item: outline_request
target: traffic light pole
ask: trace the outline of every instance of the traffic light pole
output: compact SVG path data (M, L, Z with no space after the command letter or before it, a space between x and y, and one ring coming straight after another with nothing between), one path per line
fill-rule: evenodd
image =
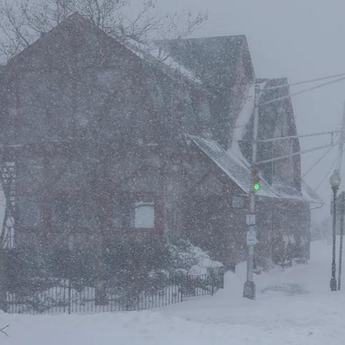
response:
M247 262L247 279L244 285L243 293L243 297L254 300L256 297L256 289L253 277L254 265L254 249L255 243L248 241L249 233L256 232L255 209L255 199L254 180L251 184L250 199L250 212L254 217L254 222L247 222L248 226L247 243L248 247ZM260 87L257 83L255 87L254 118L253 129L252 161L252 179L254 175L254 171L257 157L257 147L258 131L259 109L259 97Z

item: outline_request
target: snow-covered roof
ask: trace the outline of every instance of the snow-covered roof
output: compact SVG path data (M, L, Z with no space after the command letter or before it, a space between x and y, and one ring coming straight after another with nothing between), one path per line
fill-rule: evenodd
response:
M286 185L278 184L276 183L272 185L272 187L277 194L281 197L285 199L304 200L302 193L297 190L293 187Z
M193 141L214 163L242 189L245 193L249 193L251 189L251 172L249 168L243 163L238 158L235 154L230 151L226 151L216 142L212 140L200 138L201 137L189 136ZM278 197L273 190L265 180L262 180L261 187L259 191L256 194L260 196L273 197Z
M147 44L142 43L126 37L122 43L130 50L139 57L144 59L148 59L152 62L158 63L165 67L170 69L181 74L193 83L202 84L201 80L196 77L193 72L192 72L180 64L161 48L158 47L154 42L150 42Z
M321 205L319 206L324 205L324 203L322 199L319 196L306 182L302 180L301 182L302 186L302 192L303 198L311 203Z
M250 165L242 155L238 156L238 152L231 149L226 151L215 141L194 136L189 136L194 143L229 177L246 193L250 194L252 180L251 179L251 172ZM316 193L302 180L302 192L297 191L295 188L287 186L279 185L270 186L261 176L261 186L260 190L256 192L256 195L275 198L298 200L316 204L323 204L322 201Z
M255 95L255 84L251 84L247 86L246 92L244 97L244 101L243 105L236 122L233 135L233 140L237 142L243 140L244 135L246 130L246 127L250 120L252 116L254 111Z
M232 145L238 142L243 140L246 133L248 124L252 118L254 112L255 98L255 83L250 83L252 84L248 84L243 98L243 102L241 110L238 116L236 121L232 138L233 142ZM267 83L265 80L260 81L260 88L262 92L265 88ZM259 102L262 100L260 96Z
M301 183L302 187L302 191L300 192L296 190L296 189L292 187L279 184L275 184L274 183L273 188L279 195L285 199L303 200L313 204L323 205L324 204L322 200L312 188L310 187L302 180Z

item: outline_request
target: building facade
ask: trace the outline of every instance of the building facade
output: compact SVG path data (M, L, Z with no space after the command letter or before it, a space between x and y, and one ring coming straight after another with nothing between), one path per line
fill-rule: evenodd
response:
M214 258L231 266L243 260L246 251L244 226L250 187L250 157L253 84L256 80L245 36L166 41L155 42L159 55L136 42L111 38L77 13L69 18L9 61L1 73L0 113L1 177L7 204L3 231L9 245L18 247L37 246L48 249L56 246L106 249L107 245L121 236L129 235L138 238L161 237L173 242L186 237L210 252ZM315 200L302 192L300 174L300 159L295 157L262 169L263 187L257 194L260 211L258 258L263 262L274 257L273 239L279 231L282 237L277 242L287 239L302 244L299 255L305 258L309 229L309 204ZM265 99L277 97L269 91L272 81L263 81L268 89L263 91L260 112L260 134L262 138L297 133L290 100L268 109ZM300 143L296 140L258 148L260 159L298 151ZM295 225L283 223L298 212L304 220ZM276 218L276 208L281 208L285 216ZM166 56L160 60L162 50Z

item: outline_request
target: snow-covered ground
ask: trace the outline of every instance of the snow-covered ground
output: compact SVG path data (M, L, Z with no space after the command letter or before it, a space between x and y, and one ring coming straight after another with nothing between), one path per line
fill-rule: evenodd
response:
M226 288L213 297L195 298L183 303L152 311L115 313L109 314L81 315L31 316L0 314L0 326L11 325L7 331L10 337L0 336L0 344L19 345L73 345L77 344L84 345L135 345L139 344L156 345L183 344L194 345L218 344L251 345L277 345L294 344L312 345L325 344L330 345L345 344L345 292L333 293L329 291L331 246L321 242L314 242L312 248L312 259L308 265L297 265L284 271L277 269L268 273L256 276L257 290L257 298L254 302L241 298L245 269L244 264L239 266L236 274L226 274Z

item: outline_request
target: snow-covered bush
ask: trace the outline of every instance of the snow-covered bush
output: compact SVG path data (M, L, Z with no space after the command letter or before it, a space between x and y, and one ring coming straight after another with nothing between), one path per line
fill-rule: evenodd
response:
M169 248L171 255L171 266L176 270L180 270L187 273L195 275L204 274L209 273L213 269L217 269L224 266L220 262L211 260L210 256L206 252L202 251L199 247L194 246L190 241L186 240L181 240L175 245L170 245Z
M33 250L14 250L6 253L6 277L8 291L19 293L24 297L38 291L43 291L55 284L56 279L67 279L72 281L74 286L80 284L91 287L103 282L107 289L113 289L119 294L124 295L127 299L131 296L136 296L142 292L153 293L170 284L183 283L187 280L183 277L207 274L211 275L218 269L222 267L221 263L211 260L208 254L204 252L199 248L194 246L188 241L181 241L173 246L160 239L149 238L139 240L138 238L125 236L118 239L110 244L100 253L91 248L71 251L67 249L58 249L46 252L37 252Z

